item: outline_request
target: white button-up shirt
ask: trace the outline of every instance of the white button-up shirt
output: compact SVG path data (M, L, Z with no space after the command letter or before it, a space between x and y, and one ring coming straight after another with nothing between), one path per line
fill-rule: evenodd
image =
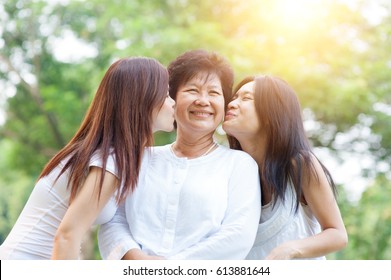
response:
M129 249L138 248L149 254L162 256L171 259L244 259L251 248L256 234L261 211L261 204L258 168L257 164L248 154L221 146L208 155L193 159L177 158L168 145L161 147L153 147L150 152L145 153L139 178L139 182L135 191L127 197L126 201L118 210L112 221L102 226L99 231L99 245L102 257L106 259L120 259Z

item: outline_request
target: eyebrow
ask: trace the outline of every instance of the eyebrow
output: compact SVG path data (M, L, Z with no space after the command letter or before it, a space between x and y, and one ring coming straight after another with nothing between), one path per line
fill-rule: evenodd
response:
M184 84L183 87L197 87L197 85L193 83L189 84Z
M209 89L222 90L222 87L218 85L212 85L208 86ZM199 87L199 85L195 83L190 83L184 86L188 87Z
M237 94L241 94L242 95L249 94L253 95L253 92L247 90L241 91L240 90L235 93Z

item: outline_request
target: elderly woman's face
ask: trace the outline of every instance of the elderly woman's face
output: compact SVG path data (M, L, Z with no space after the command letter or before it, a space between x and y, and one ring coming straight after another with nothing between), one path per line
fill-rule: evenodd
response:
M207 134L208 133L214 132L218 125L221 123L224 116L224 98L220 79L216 74L212 73L201 72L191 79L186 83L179 87L176 97L176 108L175 113L178 131L179 130L190 133L199 132Z

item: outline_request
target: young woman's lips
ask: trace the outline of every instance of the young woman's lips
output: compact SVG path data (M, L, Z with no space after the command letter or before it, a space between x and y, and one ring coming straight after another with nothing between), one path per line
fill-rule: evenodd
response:
M225 120L228 120L234 118L236 116L233 112L229 111L228 111L225 116Z

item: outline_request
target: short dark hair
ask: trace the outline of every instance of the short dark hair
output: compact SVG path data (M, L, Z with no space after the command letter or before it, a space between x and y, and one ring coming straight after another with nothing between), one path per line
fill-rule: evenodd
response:
M234 79L234 73L232 68L226 59L222 56L214 52L199 49L197 50L191 50L184 53L171 62L168 67L169 79L169 94L175 101L178 88L187 82L201 71L203 71L216 74L219 78L221 82L225 103L225 109L232 95L232 90Z

